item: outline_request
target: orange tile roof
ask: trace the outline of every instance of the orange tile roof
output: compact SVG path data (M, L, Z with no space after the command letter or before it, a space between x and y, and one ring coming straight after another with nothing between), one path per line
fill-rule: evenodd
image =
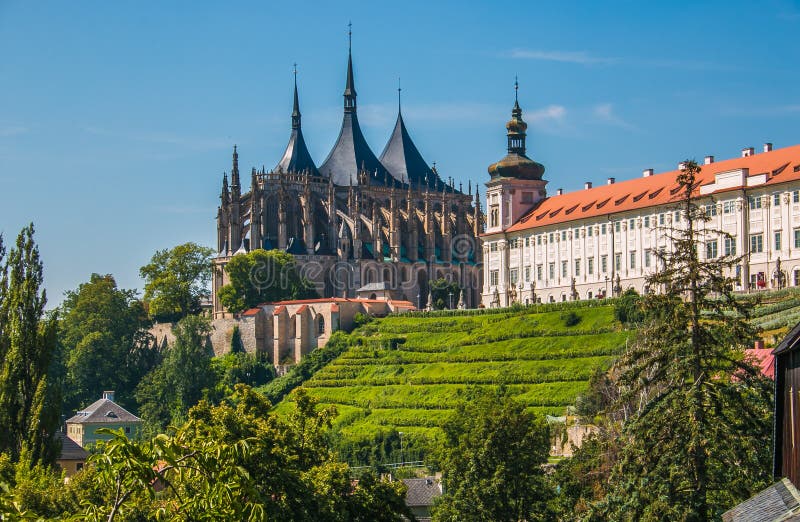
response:
M307 304L303 304L303 305L299 307L295 313L298 314L300 314L308 310L308 306Z
M677 202L679 188L676 182L677 170L658 174L548 197L504 231L512 232L640 209L655 206L673 204ZM749 187L753 189L793 181L800 180L800 144L750 156L724 160L701 166L696 192L700 186L714 183L716 174L745 168L749 170L749 175L768 174L766 183ZM716 192L724 192L744 187L724 188ZM490 237L494 233L483 234Z
M257 307L255 308L251 308L241 314L244 316L254 316L258 314L261 309Z

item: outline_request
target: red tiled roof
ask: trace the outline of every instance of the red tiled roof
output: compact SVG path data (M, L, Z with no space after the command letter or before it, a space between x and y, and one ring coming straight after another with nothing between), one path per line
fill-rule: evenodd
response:
M278 315L284 311L285 310L285 306L280 306L276 307L273 313L273 315Z
M675 204L679 188L676 183L677 170L595 187L546 198L505 231L512 232L550 225L662 205ZM704 185L714 183L716 174L739 169L749 169L749 175L767 174L766 183L749 187L753 189L800 179L800 144L767 152L759 153L747 157L724 160L701 166L695 190ZM742 187L720 189L716 192L724 192L743 188ZM560 212L566 208L568 212Z
M308 310L308 306L307 304L303 304L303 305L299 307L295 313L298 314L300 314Z
M339 308L338 304L334 303L333 303L330 308L330 311L333 312L337 313L339 312Z
M260 308L256 307L257 308L253 308L249 309L242 313L242 316L253 316L258 314L260 310Z
M761 370L762 374L774 380L774 373L775 357L772 353L773 349L757 348L745 350L746 355L750 357L752 362Z

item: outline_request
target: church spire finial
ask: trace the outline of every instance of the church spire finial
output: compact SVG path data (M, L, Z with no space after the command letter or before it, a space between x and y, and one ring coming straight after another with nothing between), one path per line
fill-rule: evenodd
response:
M241 188L239 176L238 155L237 145L234 145L233 156L232 161L231 184L231 190L237 193Z
M398 90L397 88L398 94L398 112L402 111L401 110L401 88L400 77L398 77Z
M294 63L294 70L293 68L294 76L294 96L292 118L292 129L299 129L301 125L301 114L299 109L299 105L297 85L297 63Z
M519 87L518 82L518 78L516 74L515 77L515 81L514 85L515 91L515 103L518 104L518 89Z
M348 23L348 29L349 44L348 53L348 64L346 86L344 93L344 104L345 112L356 112L356 98L357 96L354 84L354 79L352 63L352 23Z

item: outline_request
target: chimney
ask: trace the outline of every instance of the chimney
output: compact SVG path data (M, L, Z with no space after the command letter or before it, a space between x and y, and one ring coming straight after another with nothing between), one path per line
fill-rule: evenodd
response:
M709 155L704 157L704 164L706 165L714 163L714 157L713 155Z
M564 189L561 188L557 189L556 194L556 195L561 196L559 195L563 195L563 190Z
M613 177L609 177L607 180L607 184L609 185L613 185L615 182L615 178Z
M590 181L586 181L583 188L587 190L592 188L592 182Z
M116 393L112 390L110 391L103 391L102 396L103 399L106 399L113 402L114 400L114 393Z
M753 146L748 148L743 148L741 157L743 158L748 157L754 155L754 150Z
M654 169L650 168L652 169L647 169L643 170L643 177L649 177L653 175L654 173Z
M763 148L763 152L771 152L773 149L773 144L769 142L768 142L764 144Z
M678 165L678 170L682 170L681 171L685 170L686 166L686 162L680 162Z

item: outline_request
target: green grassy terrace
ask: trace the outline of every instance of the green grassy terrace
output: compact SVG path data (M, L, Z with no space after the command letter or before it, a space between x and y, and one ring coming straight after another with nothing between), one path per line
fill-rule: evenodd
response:
M334 405L338 412L334 425L338 436L356 445L380 434L403 432L407 445L435 437L439 429L468 388L505 386L519 401L540 414L561 415L587 387L589 378L598 367L606 368L623 349L630 334L614 318L613 306L595 301L501 310L425 313L392 316L375 320L350 334L347 349L301 385L323 405ZM276 409L281 412L289 407L290 395Z

